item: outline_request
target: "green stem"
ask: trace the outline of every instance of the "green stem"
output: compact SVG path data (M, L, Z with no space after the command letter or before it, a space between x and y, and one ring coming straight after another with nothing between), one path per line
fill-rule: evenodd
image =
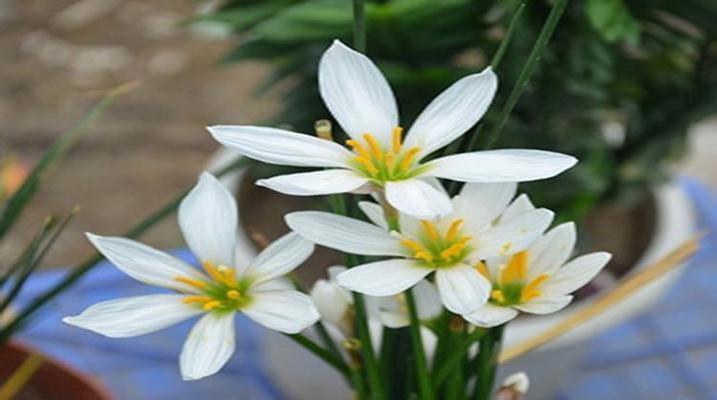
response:
M480 345L480 350L476 360L477 374L476 385L474 389L472 399L475 400L489 400L493 389L498 356L500 352L504 328L505 324L497 327L491 328L487 334L481 338Z
M347 378L351 376L351 372L346 364L339 358L327 350L323 348L311 340L300 334L284 334L289 338L309 351L333 367Z
M497 122L486 138L486 143L485 148L491 148L498 139L509 116L512 112L518 100L526 88L540 60L544 54L551 37L557 25L565 10L568 0L556 0L547 19L543 26L527 60L522 69L506 103L500 113Z
M422 400L429 400L433 398L433 389L428 369L427 363L420 331L420 321L412 288L405 292L406 300L410 317L410 328L417 379L419 388L419 398Z
M434 384L437 386L441 385L455 370L456 368L460 367L460 364L465 354L474 343L486 335L487 329L477 328L468 335L457 348L453 350L441 367L435 375Z
M366 50L366 35L365 12L364 0L353 0L353 46L355 50L364 53Z
M27 319L40 309L48 302L61 293L70 287L98 264L103 258L99 253L95 253L76 266L75 266L69 274L47 291L36 297L27 305L6 325L0 331L0 344L4 343L13 333L19 329ZM148 217L141 221L125 232L124 237L132 238L136 238L161 221L173 213L181 201L191 189L191 186L178 194ZM248 159L244 158L240 158L216 172L215 176L220 177L248 163Z

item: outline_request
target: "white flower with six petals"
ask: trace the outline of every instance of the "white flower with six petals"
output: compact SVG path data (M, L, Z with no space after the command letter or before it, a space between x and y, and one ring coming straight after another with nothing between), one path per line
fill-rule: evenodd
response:
M115 338L130 337L153 332L195 316L203 315L190 332L181 352L180 365L182 377L187 380L199 379L215 373L228 361L235 349L234 317L236 312L241 312L258 323L271 329L290 334L296 333L315 323L320 317L309 296L293 289L282 277L311 256L314 245L293 232L275 241L250 262L235 259L235 243L238 218L235 200L226 188L211 175L204 172L197 184L181 203L178 218L183 235L192 252L202 263L205 273L170 255L135 241L119 237L104 237L88 234L88 238L99 251L120 270L140 282L173 290L177 293L139 296L101 302L90 307L79 315L63 318L66 323Z
M350 138L347 142L350 150L332 141L280 129L254 126L214 126L207 128L216 140L246 156L271 164L326 168L325 170L284 175L258 181L258 184L286 194L304 196L352 192L383 191L388 202L396 209L420 219L434 219L452 213L451 202L445 194L426 181L432 178L442 178L465 182L522 182L552 177L573 166L577 161L574 157L547 151L519 149L490 150L450 155L421 164L425 157L460 137L479 121L490 105L497 88L497 79L490 67L481 72L460 79L433 100L418 117L404 138L399 124L397 103L385 78L369 58L347 47L337 40L324 54L319 65L319 89L325 104Z

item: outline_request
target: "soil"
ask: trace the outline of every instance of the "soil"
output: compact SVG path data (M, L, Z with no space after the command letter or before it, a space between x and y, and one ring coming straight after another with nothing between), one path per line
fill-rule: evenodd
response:
M606 251L613 254L613 258L601 277L579 291L576 295L581 299L593 293L599 288L610 286L618 279L628 273L646 250L650 242L655 226L655 199L646 191L641 200L630 205L607 203L596 207L581 225L579 252ZM249 233L262 238L254 243L260 248L264 239L273 240L290 231L283 220L283 215L293 211L325 208L323 203L315 198L307 198L286 196L252 184L254 180L249 174L241 187L238 195L240 207L241 223ZM327 267L342 263L343 258L339 252L319 246L316 252L303 267L297 270L297 274L305 285L310 286L316 279L324 278Z

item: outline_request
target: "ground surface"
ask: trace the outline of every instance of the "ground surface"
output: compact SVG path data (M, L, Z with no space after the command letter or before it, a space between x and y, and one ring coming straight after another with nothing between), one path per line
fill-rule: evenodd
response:
M217 67L217 61L230 43L204 38L176 25L194 12L198 1L124 0L0 0L0 145L4 150L16 153L30 165L57 135L74 124L106 89L134 80L142 82L136 90L120 99L51 176L21 222L22 228L4 245L3 253L17 251L48 212L63 212L75 205L81 205L81 213L48 260L55 265L71 263L90 250L80 232L92 231L104 234L119 234L139 217L146 215L192 181L216 146L203 128L209 124L258 120L267 116L271 108L268 101L260 102L251 99L252 86L264 75L264 67L250 64L228 68ZM150 233L148 240L157 246L171 246L180 243L172 220Z

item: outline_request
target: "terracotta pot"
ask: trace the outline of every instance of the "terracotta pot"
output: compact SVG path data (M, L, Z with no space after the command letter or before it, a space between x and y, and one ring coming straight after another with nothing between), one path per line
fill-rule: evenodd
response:
M98 382L66 365L51 358L46 358L41 366L32 377L27 385L27 391L31 393L29 398L36 398L42 400L109 400L113 398ZM8 377L19 368L29 355L36 352L30 347L14 342L0 346L0 384Z

